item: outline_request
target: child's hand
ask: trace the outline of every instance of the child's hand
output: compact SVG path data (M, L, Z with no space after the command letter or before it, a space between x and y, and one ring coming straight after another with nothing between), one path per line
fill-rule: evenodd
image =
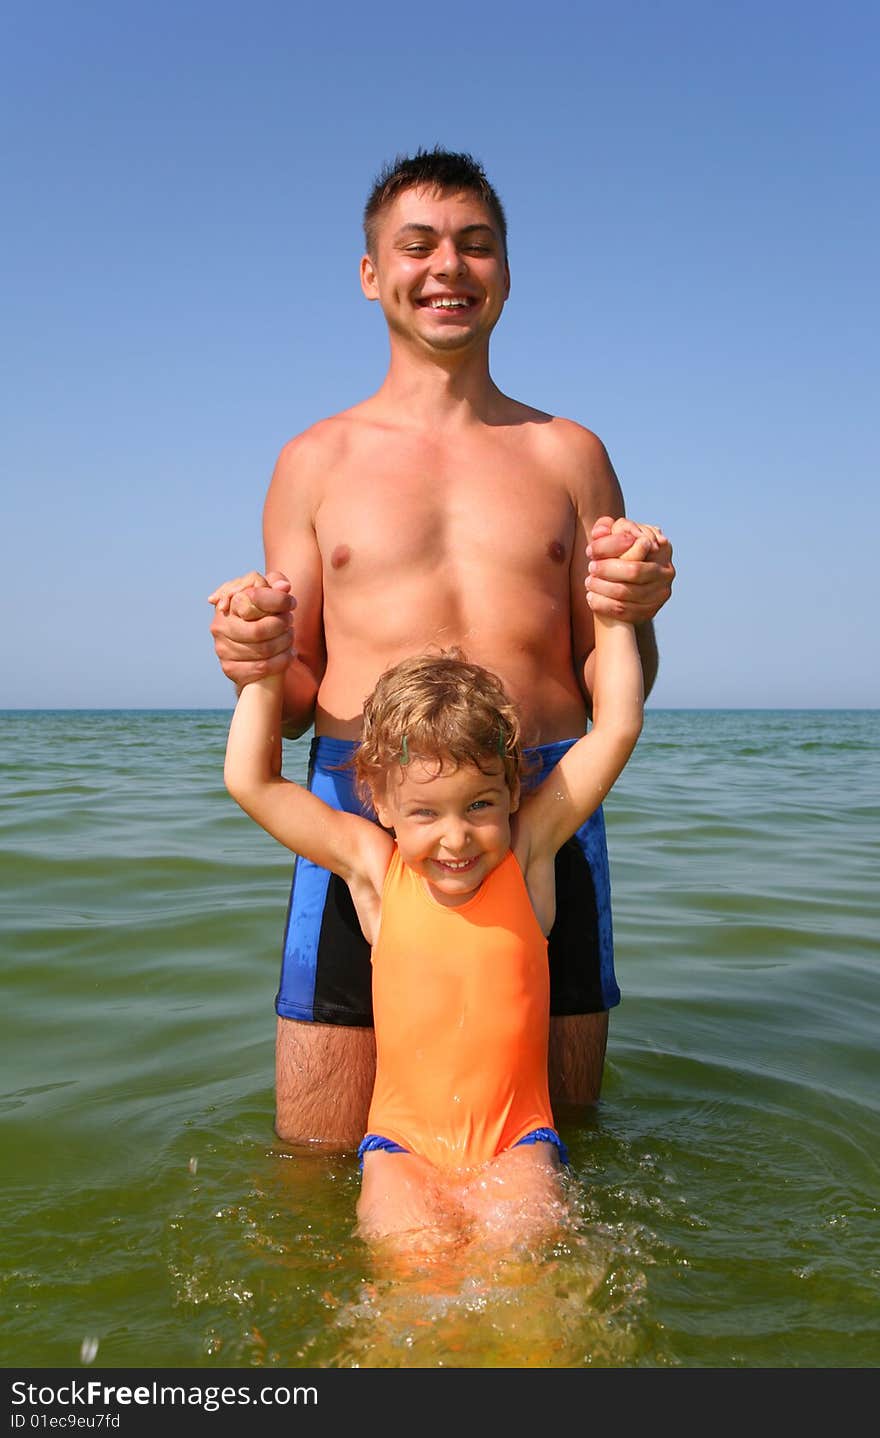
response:
M289 592L291 584L282 574L276 573L265 576L256 571L252 571L248 574L226 582L217 587L208 597L208 602L214 605L217 613L228 614L234 597L254 588L268 588ZM235 607L239 618L250 619L260 616L263 612L247 595L245 600ZM254 613L248 613L249 608Z
M646 541L647 548L641 558L658 549L669 541L658 526L639 523L627 517L622 517L613 521L604 518L597 521L591 532L591 543L588 549L588 555L592 558L592 541L612 535L631 540L631 548L640 540ZM627 549L615 556L621 558L636 557Z
M588 604L595 613L636 623L652 619L669 597L675 572L672 562L672 546L662 530L652 525L640 524L626 517L615 519L603 516L593 526L587 551L590 561L586 587Z
M664 534L658 527L639 523L625 518L615 521L611 534L623 535L632 541L620 558L625 559L647 559L655 555L663 544L668 543Z

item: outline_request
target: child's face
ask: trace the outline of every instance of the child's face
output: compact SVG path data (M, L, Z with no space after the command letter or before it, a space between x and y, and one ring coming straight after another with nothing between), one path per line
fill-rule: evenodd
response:
M416 758L390 775L384 796L374 795L374 805L381 824L394 831L402 859L425 879L435 899L448 906L459 906L472 897L489 873L499 865L511 847L510 816L516 809L519 796L508 789L500 760L488 775L473 765L446 766L437 774L435 761Z

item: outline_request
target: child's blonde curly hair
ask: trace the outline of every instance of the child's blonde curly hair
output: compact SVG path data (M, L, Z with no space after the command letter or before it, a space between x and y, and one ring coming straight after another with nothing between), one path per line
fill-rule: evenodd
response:
M471 764L486 773L500 760L508 788L516 793L523 770L521 727L517 710L506 694L499 677L481 666L470 663L459 648L407 657L384 672L364 704L362 740L352 759L357 792L363 801L385 793L389 774L415 758L436 762L438 774L445 765Z

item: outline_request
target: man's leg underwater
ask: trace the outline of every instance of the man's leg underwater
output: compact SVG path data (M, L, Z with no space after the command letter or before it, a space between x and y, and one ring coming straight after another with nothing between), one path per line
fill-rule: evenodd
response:
M275 1128L279 1137L287 1143L317 1144L336 1149L356 1149L365 1132L375 1073L375 1042L373 1029L303 1022L278 1017L276 1035L276 1103Z
M276 1003L276 1132L287 1143L323 1145L337 1149L355 1148L364 1136L375 1071L375 1043L372 1025L370 948L362 933L348 888L341 879L299 857L296 863L284 939L281 975ZM355 793L350 762L355 743L321 738L312 742L308 776L308 788L332 807L354 813L364 813Z
M555 1116L560 1119L597 1102L600 1096L610 1014L604 1012L550 1017L549 1086L551 1103Z
M549 1065L550 1098L556 1115L573 1117L598 1101L601 1092L610 1010L621 1000L614 971L610 881L604 820L600 807L556 855L557 914L549 939L551 1002ZM563 741L530 751L540 760L540 778L544 778L574 741Z

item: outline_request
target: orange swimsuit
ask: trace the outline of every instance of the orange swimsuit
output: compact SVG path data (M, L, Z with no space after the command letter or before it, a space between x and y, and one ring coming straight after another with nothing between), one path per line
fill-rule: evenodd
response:
M533 1130L553 1126L548 1087L549 975L546 940L538 925L517 860L511 851L470 900L456 909L443 906L432 897L424 881L402 861L395 846L383 886L380 931L372 953L377 1072L367 1129L442 1167L476 1165L512 1147Z

